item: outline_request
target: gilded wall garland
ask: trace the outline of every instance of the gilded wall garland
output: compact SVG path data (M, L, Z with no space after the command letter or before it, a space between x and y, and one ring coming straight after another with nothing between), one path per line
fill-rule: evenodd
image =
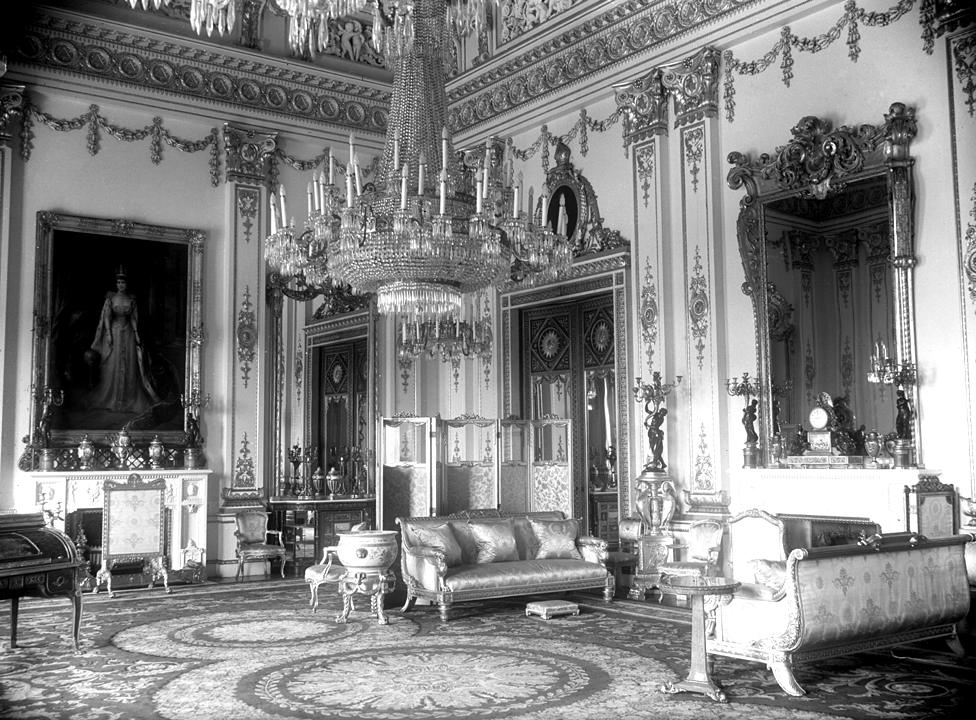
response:
M21 146L20 154L24 162L29 161L34 145L34 123L39 122L51 129L60 132L67 132L87 128L86 145L89 155L96 156L101 146L101 133L105 132L120 141L133 142L150 138L150 159L155 166L162 162L164 144L184 152L196 152L210 148L209 168L212 186L217 187L220 181L219 166L218 128L212 128L209 135L199 140L188 140L177 137L163 127L163 120L159 117L154 117L150 125L139 128L128 128L110 123L100 112L98 105L92 104L87 112L74 118L57 118L41 110L37 105L27 100L23 109L20 134Z
M859 22L869 27L884 27L902 18L915 5L915 0L900 0L885 13L870 12L858 6L854 0L847 0L842 16L825 32L813 37L800 37L792 33L790 26L784 26L780 32L780 38L767 53L757 60L745 61L735 57L731 50L724 51L723 60L725 71L724 91L726 116L729 123L734 121L735 99L734 75L754 76L768 69L777 58L782 58L779 64L782 71L783 82L788 88L793 77L793 50L815 54L827 48L840 37L846 27L847 31L846 43L848 47L848 55L852 62L856 62L861 52ZM932 53L934 32L932 18L926 16L924 6L931 5L931 0L922 0L923 49L928 53Z

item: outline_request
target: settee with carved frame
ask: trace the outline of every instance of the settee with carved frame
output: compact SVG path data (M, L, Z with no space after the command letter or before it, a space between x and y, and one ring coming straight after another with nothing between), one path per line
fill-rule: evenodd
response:
M955 653L964 653L955 626L968 614L970 599L965 560L966 545L976 540L976 534L966 534L928 539L913 533L896 533L885 536L876 535L857 544L793 549L783 561L775 556L783 546L783 521L759 510L749 510L729 520L731 575L742 584L732 598L726 597L716 606L714 632L707 642L707 653L765 663L785 693L799 696L806 692L794 677L794 664L924 640L944 638Z
M614 575L607 570L608 542L602 539L577 533L575 543L578 559L538 559L534 551L531 520L557 522L566 520L560 511L546 511L522 513L505 513L493 511L463 511L442 517L397 517L396 522L401 529L401 567L407 595L403 610L408 611L417 599L436 603L439 607L441 619L446 622L449 618L450 608L454 603L477 600L593 589L602 589L604 601L611 602L615 588ZM518 540L518 559L505 562L471 563L468 547L471 541L465 534L471 523L512 518ZM463 550L464 562L451 564L444 550L415 542L426 529L441 526L451 524Z

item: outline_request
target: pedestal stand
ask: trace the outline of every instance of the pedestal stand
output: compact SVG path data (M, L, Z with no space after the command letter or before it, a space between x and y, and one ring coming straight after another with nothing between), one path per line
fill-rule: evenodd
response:
M339 582L339 591L343 598L343 610L336 618L336 623L345 624L353 607L353 599L355 595L364 595L370 598L371 611L377 618L379 624L386 625L390 622L385 614L384 601L384 596L392 591L395 584L395 575L391 571L367 572L347 573Z

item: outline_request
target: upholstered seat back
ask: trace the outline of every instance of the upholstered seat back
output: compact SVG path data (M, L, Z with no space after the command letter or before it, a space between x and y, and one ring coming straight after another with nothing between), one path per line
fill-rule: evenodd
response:
M777 517L758 509L749 509L731 518L728 522L728 571L735 580L747 583L757 582L754 561L785 563L786 557L784 522Z
M268 515L265 511L246 511L236 514L237 536L240 545L259 544L267 543Z

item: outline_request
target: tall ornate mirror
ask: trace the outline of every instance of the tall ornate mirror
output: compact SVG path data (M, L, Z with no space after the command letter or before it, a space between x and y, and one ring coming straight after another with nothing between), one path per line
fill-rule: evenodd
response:
M743 292L752 297L756 332L757 364L760 376L760 435L767 466L776 462L770 451L771 438L800 426L823 393L844 400L854 415L853 427L886 434L898 427L898 435L913 443L915 460L920 461L918 412L907 412L907 428L896 422L896 402L900 390L913 404L917 402L913 283L914 251L912 159L908 148L917 128L913 109L894 102L880 124L834 127L830 119L806 116L793 127L788 143L754 160L739 152L729 154L728 184L733 189L745 188L737 224L739 249L745 272Z
M363 473L368 473L373 464L369 460L374 450L375 396L375 382L370 371L372 355L372 312L368 309L338 314L312 323L305 327L304 382L304 444L315 453L314 468L326 473L333 467L351 477L358 477L362 486ZM368 478L368 487L357 488L362 492L373 486L374 478Z

